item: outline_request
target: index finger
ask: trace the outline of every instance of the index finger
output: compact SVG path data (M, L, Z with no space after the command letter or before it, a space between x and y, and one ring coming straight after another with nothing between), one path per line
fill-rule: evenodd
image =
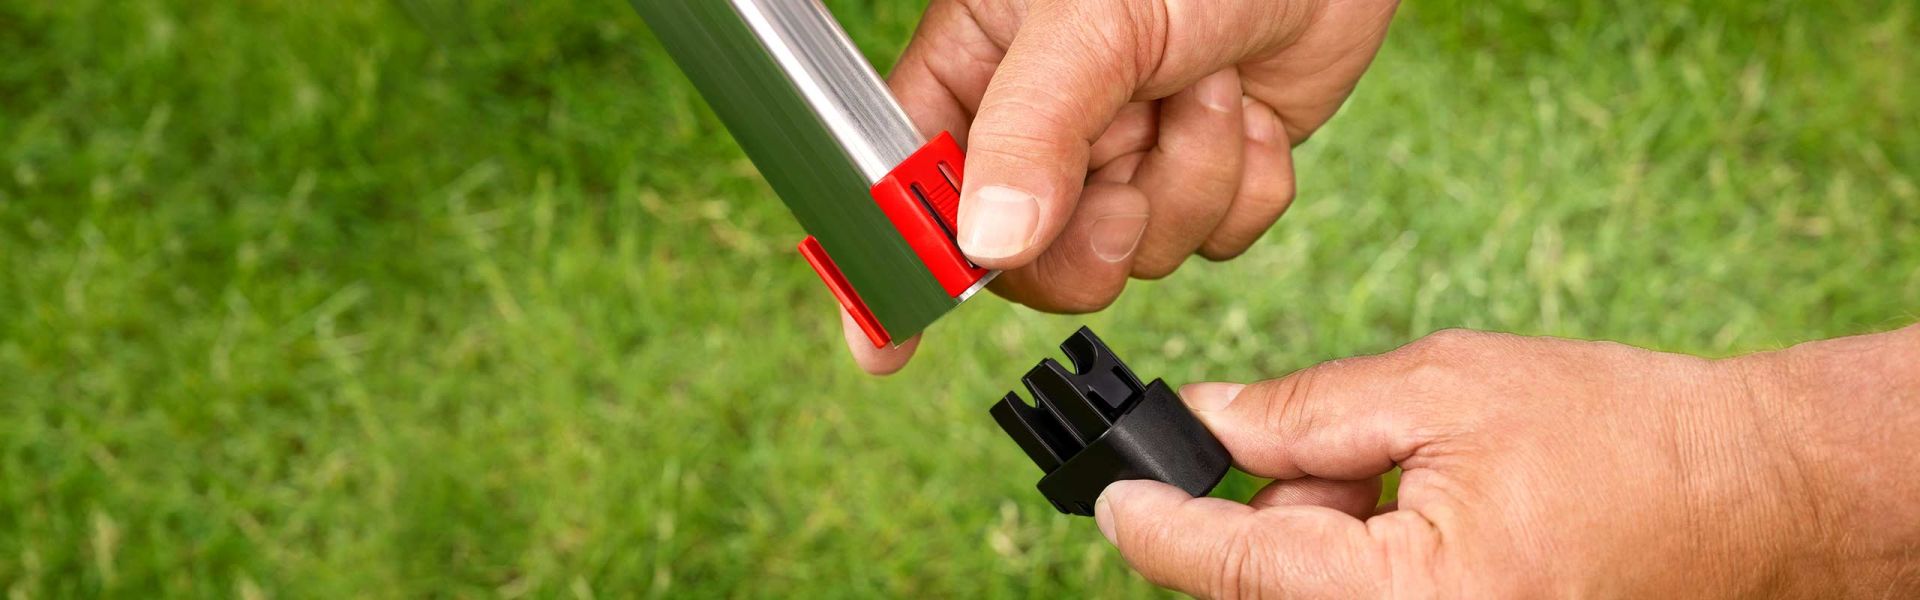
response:
M1442 400L1461 391L1445 386L1444 368L1488 335L1461 331L1440 332L1386 354L1341 359L1315 365L1281 378L1247 385L1202 383L1185 386L1179 395L1233 456L1237 466L1253 475L1277 479L1293 479L1308 476L1350 481L1382 475L1397 465L1416 469L1417 465L1406 462L1444 430L1437 425L1463 416L1461 407L1442 408Z
M918 334L895 346L876 348L847 311L843 307L840 311L845 341L857 365L870 374L875 375L889 375L904 367L914 353L921 338Z

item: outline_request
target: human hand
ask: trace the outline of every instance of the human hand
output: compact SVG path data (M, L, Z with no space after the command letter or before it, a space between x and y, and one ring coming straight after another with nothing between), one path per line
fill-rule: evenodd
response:
M1195 384L1181 394L1248 473L1277 479L1246 503L1193 497L1156 481L1125 481L1110 485L1096 505L1096 522L1131 565L1153 582L1206 597L1706 597L1752 595L1915 597L1920 594L1920 489L1909 468L1920 441L1920 325L1901 331L1808 344L1777 352L1713 361L1614 344L1458 331L1444 331L1383 355L1332 361L1280 379L1251 385ZM1376 507L1381 475L1397 464L1403 471L1396 506Z
M1373 58L1397 3L1392 0L1220 0L1202 3L1161 0L933 0L888 82L923 135L950 131L968 149L957 235L960 248L978 265L1004 270L991 289L1012 300L1051 312L1091 312L1105 307L1122 291L1129 277L1156 278L1170 274L1194 253L1220 261L1243 253L1290 206L1295 188L1290 152L1332 116ZM860 335L848 335L857 361L871 373L892 373L910 358L916 341L877 351Z

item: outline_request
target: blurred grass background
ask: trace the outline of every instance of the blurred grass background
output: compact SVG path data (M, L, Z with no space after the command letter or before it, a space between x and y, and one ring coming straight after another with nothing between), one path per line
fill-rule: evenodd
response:
M987 297L936 326L916 362L893 379L866 378L844 358L832 300L791 248L802 234L624 2L31 0L0 3L0 580L10 599L67 596L976 596L1154 595L1101 540L1090 520L1058 517L1031 489L1038 473L988 420L984 408L1078 323L1091 323L1141 374L1182 381L1271 377L1329 358L1387 350L1437 328L1457 326L1592 338L1719 356L1912 323L1920 306L1920 8L1902 1L1654 3L1424 0L1406 5L1380 59L1342 115L1299 152L1300 202L1251 254L1227 264L1193 263L1166 281L1135 284L1109 312L1085 317L1045 316ZM864 49L883 69L912 30L916 2L829 1Z

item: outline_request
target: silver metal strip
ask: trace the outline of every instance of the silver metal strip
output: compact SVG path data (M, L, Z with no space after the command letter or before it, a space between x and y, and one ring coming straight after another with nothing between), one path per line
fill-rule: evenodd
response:
M903 109L827 8L817 0L731 0L732 4L849 155L871 183L877 182L925 143Z
M989 272L979 280L970 286L956 297L956 302L964 302L974 295L988 286L1002 271L994 270Z

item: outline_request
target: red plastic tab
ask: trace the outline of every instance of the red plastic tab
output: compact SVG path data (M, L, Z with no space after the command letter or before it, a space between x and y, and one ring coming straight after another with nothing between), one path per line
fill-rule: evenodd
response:
M989 271L972 264L959 249L955 237L960 186L964 170L964 156L954 139L944 131L920 149L871 187L870 194L895 228L894 232L873 232L873 235L901 235L949 296L957 300L988 275ZM809 235L798 247L801 253L876 347L886 347L892 339L815 238Z
M986 276L988 271L972 264L959 249L955 237L960 182L964 172L964 156L954 139L944 131L916 152L873 186L871 192L876 202L948 294L957 298Z
M799 246L799 251L820 277L837 299L869 338L876 348L885 348L891 338L872 313L814 237L808 235Z

